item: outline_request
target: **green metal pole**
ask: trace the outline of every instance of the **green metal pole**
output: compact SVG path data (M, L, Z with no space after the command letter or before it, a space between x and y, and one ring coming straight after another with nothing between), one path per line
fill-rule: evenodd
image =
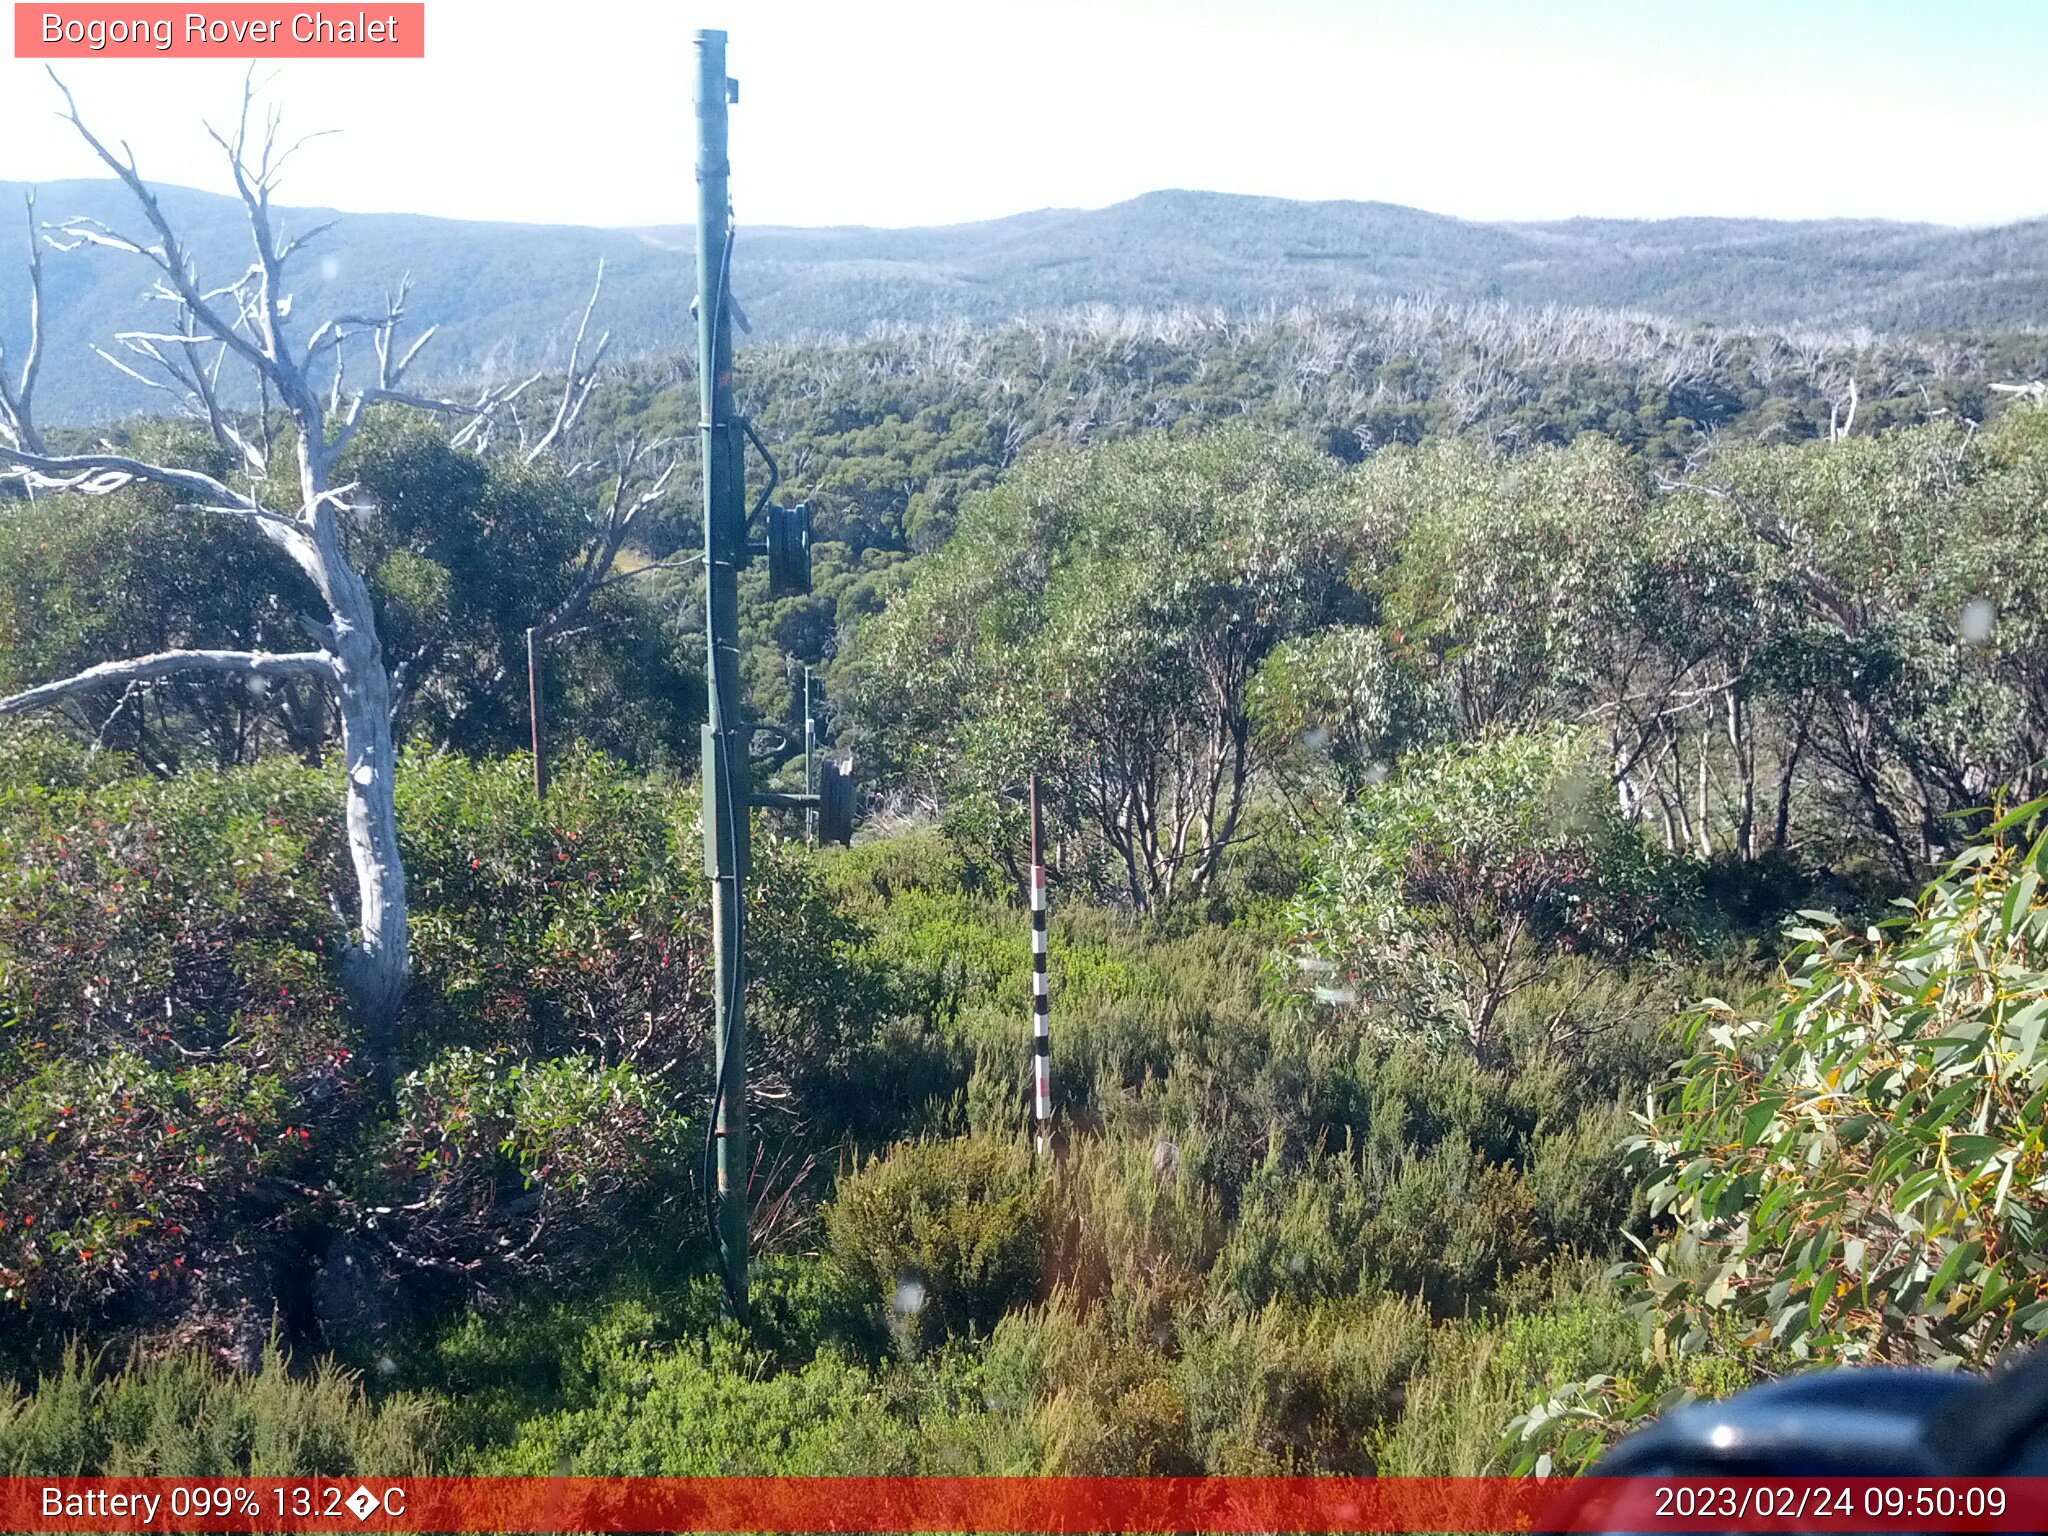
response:
M748 1288L748 1154L744 1015L743 882L749 865L748 741L742 720L739 656L738 573L747 558L741 434L736 422L732 388L731 306L726 290L730 267L727 109L734 89L726 74L726 33L707 29L696 33L698 153L698 355L707 591L707 720L703 735L702 783L707 872L713 883L716 1186L720 1268L734 1311L745 1314Z
M815 797L818 792L815 768L816 738L816 724L812 703L812 669L807 663L803 670L803 725L804 735L803 758L804 792L807 797ZM817 812L812 808L805 811L807 839L810 845L816 846L818 842Z

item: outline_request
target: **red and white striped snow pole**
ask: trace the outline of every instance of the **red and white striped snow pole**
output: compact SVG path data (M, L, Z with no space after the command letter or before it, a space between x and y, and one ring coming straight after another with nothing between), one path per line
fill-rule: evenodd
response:
M1051 1096L1046 873L1041 854L1041 823L1037 778L1034 774L1029 782L1030 892L1032 943L1033 1049L1034 1112L1037 1152L1042 1155L1048 1150L1051 1113Z

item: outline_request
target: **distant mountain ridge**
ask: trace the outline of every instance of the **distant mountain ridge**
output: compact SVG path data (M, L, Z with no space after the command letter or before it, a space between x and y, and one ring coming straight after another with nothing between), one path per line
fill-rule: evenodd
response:
M810 334L859 334L878 324L992 323L1083 306L1248 308L1304 301L1406 296L1632 309L1717 325L1933 331L2048 326L2048 218L1981 230L1861 220L1783 222L1710 218L1481 223L1375 202L1317 202L1165 190L1099 210L1043 210L980 223L917 229L744 227L737 238L734 287L759 343ZM307 208L283 213L288 228L339 220L298 264L298 312L315 316L372 305L405 271L414 276L413 323L442 327L427 356L440 377L467 377L559 363L600 258L607 264L600 318L624 355L658 353L685 344L696 274L689 228L614 229L459 221L408 214L340 214ZM46 421L79 421L151 407L153 393L109 370L88 348L146 316L147 269L138 259L91 249L45 259L50 356L41 398ZM161 200L211 281L248 264L247 233L233 198L167 186ZM37 214L48 222L81 215L133 230L136 216L118 183L86 179L42 185ZM23 226L0 213L0 339L17 348L26 333ZM24 184L0 181L0 209L18 207Z

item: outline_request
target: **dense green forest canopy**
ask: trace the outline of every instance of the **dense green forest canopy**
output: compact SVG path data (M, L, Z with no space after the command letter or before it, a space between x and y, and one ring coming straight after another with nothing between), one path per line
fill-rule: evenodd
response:
M1571 444L1588 432L1613 442L1655 497L1680 497L1703 462L1734 462L1735 449L1872 435L1897 424L1992 421L2017 397L1998 387L2048 374L2048 345L2026 335L1922 342L1865 335L1723 333L1622 315L1408 302L1376 307L1296 310L1246 322L1108 311L1056 324L904 331L862 342L753 348L744 353L743 402L780 462L783 501L809 500L819 528L815 589L806 597L771 599L760 569L744 577L748 684L760 719L793 719L796 663L827 669L828 736L872 757L881 733L848 713L839 653L953 531L963 500L1044 451L1158 432L1181 436L1225 424L1254 425L1348 464L1393 446L1455 437L1508 452ZM588 496L511 454L480 461L439 449L397 422L364 440L352 470L393 512L364 548L408 675L401 707L438 743L476 750L519 745L525 702L518 636L558 599L591 510ZM50 569L29 581L35 593L0 664L41 676L103 656L108 640L252 644L291 627L289 603L268 623L232 612L228 585L193 581L204 568L144 547L175 535L101 507L82 527L50 507L68 542L42 549ZM684 566L609 588L594 620L555 652L548 706L563 728L640 761L687 761L702 616ZM693 484L693 386L682 367L631 366L593 396L586 421L596 450L627 437L675 437L684 461L672 484ZM132 581L86 631L67 573L104 562L188 584L184 597ZM677 490L650 516L627 565L674 555L699 537L691 497ZM218 697L204 706L212 761L236 761L251 701ZM435 514L433 498L474 507L473 519ZM135 443L155 448L162 432L148 427ZM256 701L282 720L290 703Z

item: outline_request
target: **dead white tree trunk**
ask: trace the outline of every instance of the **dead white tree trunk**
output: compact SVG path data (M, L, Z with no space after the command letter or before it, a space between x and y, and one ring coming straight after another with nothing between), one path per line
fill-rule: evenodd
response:
M32 190L25 196L28 228L29 339L17 378L11 382L4 344L0 344L0 441L41 453L44 445L33 419L33 396L42 357L42 271L35 217L35 197Z
M239 278L208 288L125 145L118 156L89 130L60 80L68 121L135 197L149 232L133 238L90 220L71 220L41 231L56 250L95 245L134 255L157 269L152 294L177 317L162 330L121 333L117 339L134 363L100 352L124 373L173 394L181 411L207 424L240 465L226 479L108 452L52 455L33 425L32 400L41 336L38 305L23 373L0 393L0 465L31 492L108 493L141 481L179 492L181 512L238 518L284 553L318 590L328 613L300 619L319 649L301 653L174 651L104 664L0 700L0 715L22 714L87 688L196 670L319 679L333 688L342 725L346 833L356 887L354 934L342 957L342 980L372 1074L387 1093L396 1069L396 1028L410 969L406 886L395 815L392 695L368 586L347 555L343 525L352 487L334 483L334 468L371 406L383 402L462 417L472 428L514 391L489 392L468 406L406 393L399 385L431 330L400 354L395 349L408 286L402 282L381 316L328 319L296 346L290 335L286 265L319 230L288 237L276 226L270 202L279 170L295 146L279 150L277 114L271 112L258 140L251 137L252 90L246 88L233 138L216 133L245 208L254 258ZM277 401L293 428L295 505L267 502L272 432L244 430L223 400L218 376L228 361L252 374L260 398ZM374 353L374 384L346 389L344 364L367 340ZM40 293L40 265L31 257L31 303ZM325 390L312 383L315 368L333 370Z

